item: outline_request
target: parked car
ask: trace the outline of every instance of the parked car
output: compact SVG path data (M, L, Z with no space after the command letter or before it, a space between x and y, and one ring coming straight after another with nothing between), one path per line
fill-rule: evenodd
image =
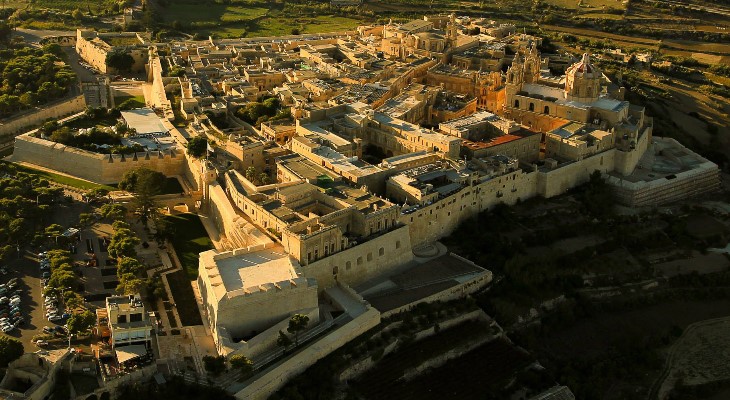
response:
M39 347L48 346L48 342L44 340L38 340L34 343Z
M47 279L50 278L50 272L46 271L47 272L43 272L42 277L43 279Z
M21 303L21 301L18 297L18 299L12 300L10 300L10 305L12 306L17 305Z
M8 273L8 271L4 268L0 268L0 274L5 275L9 274Z
M55 326L54 329L57 333L62 333L60 334L66 335L67 333L66 329L62 326Z
M49 315L48 320L52 322L57 322L62 320L65 318L61 315L55 314L55 315L50 316Z
M7 297L3 297L5 296L1 297L0 298L0 304L5 304L9 303L10 299Z
M16 328L11 325L2 325L2 328L1 328L4 333L7 333Z
M42 330L44 333L51 334L53 332L53 328L52 328L49 326L44 326Z

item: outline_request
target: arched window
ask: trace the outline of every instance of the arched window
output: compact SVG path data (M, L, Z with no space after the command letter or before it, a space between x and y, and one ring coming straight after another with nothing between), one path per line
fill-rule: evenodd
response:
M514 108L519 108L519 100L515 100L514 103Z
M549 114L550 112L549 106L544 106L544 114Z
M534 111L535 108L534 103L529 103L529 111Z

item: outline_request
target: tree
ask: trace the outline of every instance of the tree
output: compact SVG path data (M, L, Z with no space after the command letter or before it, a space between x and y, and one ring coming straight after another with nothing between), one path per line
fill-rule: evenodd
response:
M83 18L83 14L81 10L77 8L72 13L72 18L76 20L80 20Z
M136 259L131 257L124 257L118 262L117 273L120 277L125 274L131 274L137 276L145 270L145 266Z
M173 238L175 234L175 226L169 219L162 217L155 219L155 224L156 230L154 235L155 239L159 244L163 244L165 240Z
M96 316L90 310L85 310L85 311L71 315L68 320L67 323L68 330L70 334L77 334L89 331L96 323Z
M80 213L79 216L79 223L82 227L86 227L90 226L95 222L96 218L96 216L92 213Z
M309 322L309 317L303 314L294 314L289 321L289 325L287 329L288 333L293 333L295 336L295 346L298 346L298 338L299 332L304 330Z
M131 71L132 67L134 63L134 58L129 54L122 48L115 48L107 54L105 62L107 66L115 69L119 71L127 72Z
M109 203L102 206L99 211L102 217L108 219L115 221L120 221L124 220L127 212L126 208L120 204L113 203Z
M5 21L0 21L0 42L5 43L9 43L10 41L12 31L12 27Z
M268 174L264 172L262 172L259 176L259 180L261 184L262 185L266 185L268 184L270 179Z
M229 361L232 367L237 369L241 372L244 377L248 377L253 371L253 362L244 355L240 354L236 354L230 357Z
M64 304L67 310L73 310L80 307L84 304L84 298L79 294L75 292L71 291L67 291L63 293Z
M0 337L0 367L7 367L9 363L17 359L24 354L23 344L18 340L4 335Z
M148 220L154 218L159 207L157 203L154 199L154 196L158 195L165 183L165 174L145 168L138 168L125 173L121 181L118 185L120 189L133 192L135 199L134 205L142 223L146 225Z
M255 167L251 166L246 169L245 174L246 179L250 181L250 182L254 182L254 181L256 177L256 171Z
M119 276L119 283L116 289L117 292L123 295L130 295L139 293L145 285L145 281L139 278L132 274L126 274Z
M285 352L292 343L292 341L284 332L280 330L279 333L279 337L277 338L277 342L276 342L279 347L282 347Z
M226 370L225 362L225 356L204 356L203 360L206 371L215 376L219 375Z
M206 155L207 152L208 142L206 138L202 136L196 136L189 140L187 147L188 154L195 158L201 158Z

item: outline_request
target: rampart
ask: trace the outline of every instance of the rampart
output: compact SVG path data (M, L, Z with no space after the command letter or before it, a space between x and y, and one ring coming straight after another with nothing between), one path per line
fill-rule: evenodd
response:
M60 99L52 103L42 106L5 120L0 120L0 142L10 140L11 136L19 134L27 131L32 127L37 126L49 119L58 119L84 110L86 106L85 100L83 94L75 97Z
M380 323L380 313L373 308L369 308L366 312L336 330L280 363L270 368L260 375L243 389L235 394L236 399L251 400L266 399L288 381L302 372L317 361L341 347L356 337L376 326Z
M180 175L186 176L185 170L186 158L182 150L155 151L138 153L127 155L113 154L100 154L71 147L43 139L34 137L29 134L25 134L16 138L13 161L20 162L25 162L69 174L94 182L108 184L119 182L124 174L128 171L136 168L143 167L158 171L168 176Z

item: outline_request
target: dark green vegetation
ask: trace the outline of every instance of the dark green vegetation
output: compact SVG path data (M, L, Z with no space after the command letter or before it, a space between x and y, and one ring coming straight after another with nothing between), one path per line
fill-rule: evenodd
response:
M205 355L203 359L205 369L210 375L217 376L226 371L226 358L223 356L215 356Z
M202 325L202 320L197 305L190 281L190 277L183 270L179 270L166 275L169 286L180 317L181 323L185 326Z
M186 213L187 214L171 215L163 218L168 221L173 225L174 235L171 240L180 261L190 280L197 279L198 271L198 253L213 249L212 243L202 223L196 214Z
M202 136L197 136L192 138L188 141L187 148L187 152L193 157L197 158L201 158L206 155L208 144L208 142L206 138Z
M133 193L134 197L133 207L135 214L139 216L141 222L146 225L148 220L154 220L158 218L158 210L159 206L153 198L160 193L167 183L166 178L162 173L145 168L137 168L126 172L118 185L121 190L125 190Z
M66 64L57 64L62 61L56 55L37 48L22 46L14 46L0 50L0 77L2 81L0 88L0 118L9 116L20 111L61 98L66 94L69 88L76 80L76 76Z
M48 223L45 216L61 198L63 193L61 188L51 186L47 180L35 175L24 172L12 164L1 162L0 167L0 260L6 259L12 255L16 255L16 246L32 241L39 244L49 240L47 236L42 233Z
M684 205L679 212L661 214L654 212L637 216L620 216L613 213L610 200L601 181L594 176L589 183L577 188L568 195L549 200L534 199L513 207L499 206L462 225L446 242L450 249L490 269L501 279L489 291L476 295L479 305L503 326L514 330L510 337L537 357L553 380L569 386L578 398L601 399L608 393L615 393L615 399L643 399L663 366L661 350L672 343L689 323L727 315L730 273L725 272L708 275L679 275L654 289L621 290L608 296L599 296L598 287L614 287L652 279L655 273L649 261L659 256L683 259L695 251L725 244L728 238L723 223L711 223L713 212ZM525 326L520 320L529 319L530 308L538 311L541 323Z
M244 106L235 111L235 116L252 125L259 127L262 122L290 118L290 107L285 107L280 110L280 102L278 98L271 97L265 99L261 102L250 102Z
M129 72L134 64L134 60L132 56L123 48L116 48L107 54L105 62L107 66L112 68L118 71L125 72Z
M0 367L7 367L8 363L12 362L21 356L24 352L23 346L21 342L16 339L3 335L0 338Z
M38 129L38 135L42 135L50 140L55 142L93 152L108 154L131 154L145 150L140 144L122 145L122 138L126 135L135 133L123 121L119 120L120 114L119 109L88 108L83 116L74 120L60 123L56 120L47 121ZM85 129L84 133L79 133L79 129ZM115 131L111 130L113 125Z
M235 398L222 389L203 385L189 383L181 377L173 375L169 377L167 383L161 386L150 383L135 383L128 385L122 386L116 395L118 400L168 400L175 399L198 400L232 400Z
M398 380L407 370L418 366L434 357L445 353L453 348L487 336L491 332L486 323L470 321L440 332L438 334L422 340L404 345L399 351L383 358L377 366L360 377L352 384L358 394L366 399L394 398L405 399L471 398L464 391L465 385L462 379L453 380L450 385L446 379L439 377L436 382L418 380L406 383ZM533 361L527 354L520 353L504 342L496 341L486 345L486 354L500 355L504 364L499 374L494 374L494 364L489 365L492 359L484 360L470 365L475 372L475 379L483 389L483 395L490 383L501 384L512 375L514 368L523 368ZM517 361L516 365L509 365L516 357Z
M404 393L397 388L402 382L396 380L399 376L403 376L404 372L459 346L471 344L475 341L497 332L482 322L466 322L449 329L441 329L439 324L459 315L473 311L478 307L469 298L442 303L420 304L411 311L397 315L382 321L378 326L363 334L316 363L302 374L291 381L270 398L274 400L285 399L327 399L340 398L338 392L341 388L338 379L343 371L357 362L370 358L378 362L374 369L364 375L355 382L349 382L347 398L397 398ZM487 380L503 383L511 375L511 371L502 370L500 375L492 378L482 374L474 381ZM502 353L505 368L522 368L522 361L507 365L508 358ZM416 332L433 332L435 336L416 341ZM385 348L395 343L395 352L383 357ZM398 396L390 396L390 389L400 392ZM448 396L443 398L462 398L457 396ZM440 378L436 378L435 384L439 385ZM422 396L428 389L418 392Z

